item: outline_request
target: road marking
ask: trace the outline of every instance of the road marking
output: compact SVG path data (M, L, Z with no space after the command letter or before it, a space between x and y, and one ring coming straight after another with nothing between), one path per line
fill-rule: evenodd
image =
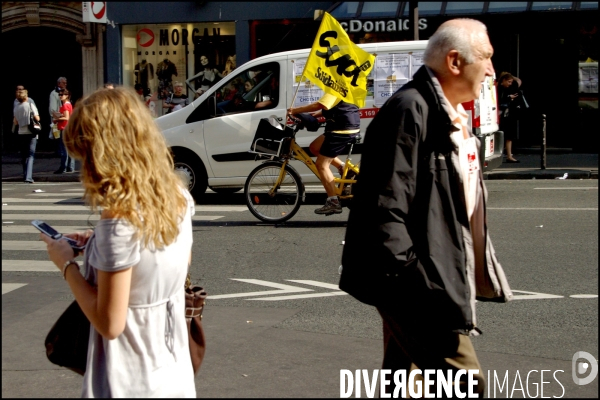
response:
M248 211L248 207L246 206L202 206L196 205L194 210L201 212L235 212Z
M275 301L286 300L301 299L308 298L327 297L332 296L349 295L345 292L338 291L336 292L318 293L299 295L280 296L261 298L257 298L247 299L245 300L258 301Z
M525 207L521 208L517 207L513 208L495 207L488 207L485 209L492 210L540 210L551 211L549 210L556 211L598 211L598 208L527 208Z
M334 292L328 292L288 295L285 293L313 292L313 290L261 280L229 278L229 279L244 282L264 286L276 288L280 290L250 292L216 295L210 295L207 297L213 300L227 298L266 296L258 298L246 299L252 301L275 301L337 296L347 295L347 293L340 290L337 284L328 283L311 280L286 280L286 281L314 286L327 289L334 289ZM513 295L513 300L557 299L566 297L565 296L534 292L518 290L513 290L514 293L522 293ZM575 298L593 298L599 296L591 294L581 294L569 296Z
M38 199L34 202L42 202L53 203L55 204L39 205L10 205L2 206L2 211L82 211L90 211L89 207L80 202L83 205L58 205L54 199ZM248 210L247 206L200 206L196 205L194 209L198 212L239 212ZM22 198L23 202L28 202L29 200ZM7 199L3 199L3 202L7 202ZM76 200L71 202L77 202Z
M89 207L82 205L71 205L73 206L65 205L66 206L53 204L54 205L14 205L2 206L2 211L56 211L60 212L69 211L90 211Z
M2 272L55 272L60 274L60 272L53 262L49 261L31 260L2 260Z
M34 251L47 250L47 246L46 243L40 240L36 241L13 241L9 240L5 241L3 239L2 243L2 247L3 251L13 251L17 250L18 251L27 250Z
M14 220L33 220L37 219L46 221L53 220L58 220L71 221L76 220L80 221L83 220L98 221L100 218L98 214L53 214L41 213L37 214L31 213L33 214L2 214L2 219L7 221ZM225 216L192 216L192 221L212 221L223 217Z
M2 227L2 233L25 233L38 234L41 232L31 225L10 225ZM83 225L77 226L70 226L52 225L56 230L63 233L70 233L78 231L84 231L88 229L92 229L94 227L84 226Z
M72 196L76 196L81 199L83 196L83 194L78 196L74 193L50 193L45 192L41 193L35 193L29 194L26 196L39 197L45 197L49 196L54 197L58 197L75 198Z
M517 290L512 290L513 292L520 293L526 293L526 295L513 295L513 300L522 300L543 299L549 299L564 298L564 296L548 294L533 292Z
M3 295L10 292L20 288L27 285L28 284L20 283L2 283L2 295Z
M535 190L596 190L599 188L597 187L542 187L538 188L532 188Z
M598 295L590 294L581 294L577 295L571 295L568 297L575 298L580 298L584 299L593 298L598 298Z
M229 279L253 284L258 285L276 288L280 290L266 291L252 292L218 295L210 295L206 297L212 300L216 299L229 298L242 297L257 296L277 294L292 293L311 291L314 291L311 289L301 288L294 286L276 283L262 280L250 279L243 279L231 278Z
M35 199L31 198L4 198L1 200L5 203L55 203L62 202L77 203L84 204L84 201L80 198L66 198L62 199L44 198Z
M320 282L312 280L285 280L288 281L303 284L326 288L326 289L339 290L339 285L337 284L332 284Z

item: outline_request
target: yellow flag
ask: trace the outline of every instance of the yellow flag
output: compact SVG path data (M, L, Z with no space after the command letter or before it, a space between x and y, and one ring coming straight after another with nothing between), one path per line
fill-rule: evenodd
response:
M367 77L374 64L375 56L363 50L351 41L341 25L328 13L324 13L323 19L313 45L304 70L303 75L326 92L335 96L346 102L354 104L360 108L365 106Z

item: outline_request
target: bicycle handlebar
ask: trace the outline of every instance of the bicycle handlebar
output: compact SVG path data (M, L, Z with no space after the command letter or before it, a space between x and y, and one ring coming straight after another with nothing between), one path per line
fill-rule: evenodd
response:
M315 132L324 125L325 121L320 122L319 120L308 113L302 113L300 114L287 114L288 118L296 125L294 131L296 132L302 129L307 129L308 131Z

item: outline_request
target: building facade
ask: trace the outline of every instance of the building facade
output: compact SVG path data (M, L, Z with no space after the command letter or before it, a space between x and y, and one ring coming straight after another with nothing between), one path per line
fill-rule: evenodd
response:
M74 101L108 82L129 86L139 85L151 96L155 115L163 115L162 103L172 93L174 81L187 82L186 91L190 100L224 76L234 67L256 57L275 52L311 47L320 21L314 19L323 11L331 13L345 28L355 43L426 39L446 20L459 17L476 18L486 23L495 52L493 61L496 72L507 71L521 78L525 95L531 107L521 124L517 146L537 145L541 139L541 114L547 118L547 142L549 146L580 148L589 148L588 140L595 131L598 109L597 68L598 54L598 2L244 2L107 2L107 24L83 23L81 2L2 2L3 47L8 54L18 54L21 61L11 74L3 102L3 132L7 132L11 117L8 113L16 84L24 84L42 111L42 121L48 127L47 98L58 76L67 76ZM418 9L417 29L413 28L411 4Z

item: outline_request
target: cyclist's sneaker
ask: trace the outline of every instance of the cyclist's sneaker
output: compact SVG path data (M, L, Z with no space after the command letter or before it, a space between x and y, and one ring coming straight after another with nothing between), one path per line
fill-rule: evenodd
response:
M323 207L316 209L315 212L317 214L322 214L326 215L337 214L342 213L342 207L339 201L335 202L332 201L328 199Z

